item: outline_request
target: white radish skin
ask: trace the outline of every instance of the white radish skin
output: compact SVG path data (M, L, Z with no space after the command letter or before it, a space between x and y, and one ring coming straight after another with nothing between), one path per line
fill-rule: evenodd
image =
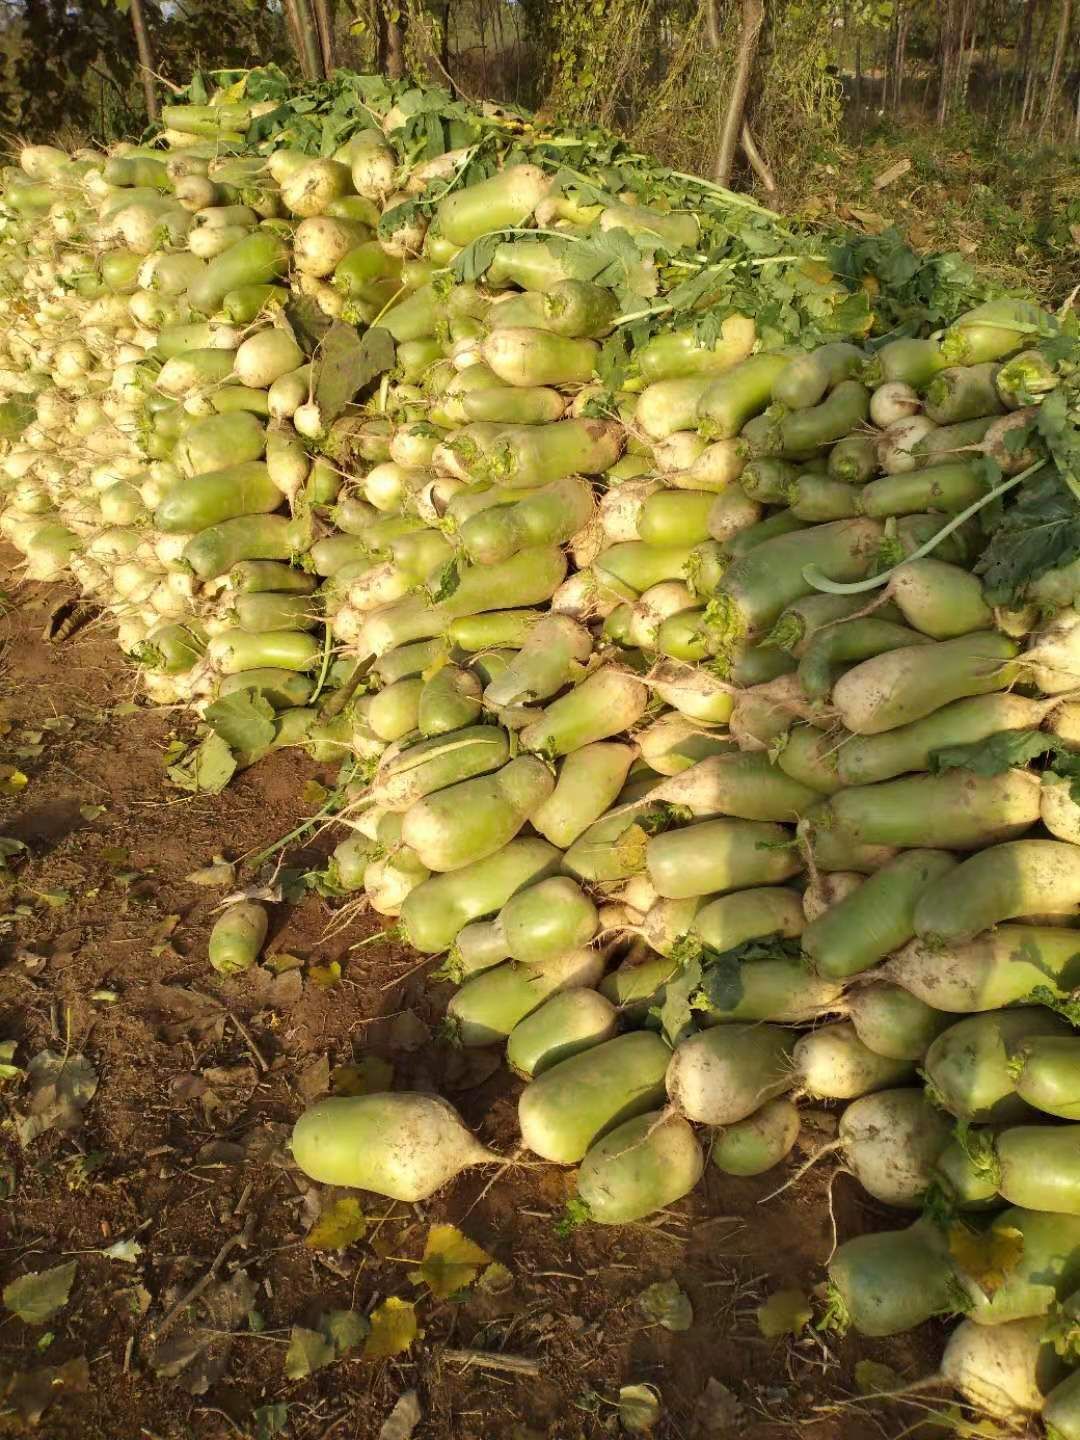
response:
M934 1163L952 1137L952 1120L928 1103L921 1089L905 1088L888 1090L860 1098L848 1105L840 1119L839 1142L849 1168L867 1192L882 1203L907 1208L918 1208L934 1178Z
M1015 1421L1042 1410L1045 1397L1065 1371L1065 1364L1055 1353L1053 1345L1045 1339L1046 1321L1043 1316L986 1327L965 1319L949 1338L941 1363L940 1377L961 1393L966 1401L979 1411L997 1419Z
M717 1126L731 1125L746 1118L764 1103L791 1088L789 1056L791 1045L790 1033L770 1025L727 1025L694 1034L675 1049L666 1077L668 1096L678 1111L689 1121Z
M258 332L242 342L234 355L234 374L241 384L250 388L265 389L282 377L293 372L303 364L303 353L293 338L283 330L269 328Z
M401 1201L414 1202L427 1199L464 1169L498 1159L471 1135L452 1106L440 1098L412 1093L378 1094L354 1097L331 1097L306 1111L292 1132L293 1157L303 1172L319 1183L360 1188Z
M899 420L883 433L878 443L879 464L886 474L900 474L916 469L917 461L912 448L938 427L926 417L914 414L911 418Z
M793 1066L805 1093L823 1099L852 1099L902 1082L912 1075L913 1067L909 1062L892 1060L875 1054L862 1044L851 1022L841 1021L821 1028L801 1038L793 1049Z
M917 414L922 409L922 403L916 391L903 381L889 381L878 387L871 395L869 406L870 419L878 428L887 429Z
M1047 626L1033 635L1024 657L1025 666L1030 666L1030 677L1043 693L1050 695L1061 694L1080 688L1080 613L1069 607L1060 611Z

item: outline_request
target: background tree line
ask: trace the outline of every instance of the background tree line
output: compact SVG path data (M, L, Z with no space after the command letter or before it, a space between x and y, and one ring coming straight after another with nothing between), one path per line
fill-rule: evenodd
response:
M1080 143L1080 0L0 0L0 106L9 129L34 139L82 131L107 138L140 130L175 83L184 83L194 68L238 67L274 61L310 81L340 66L415 75L453 87L469 98L499 100L543 109L577 123L610 126L680 168L710 169L724 179L753 168L759 188L785 187L840 134L845 121L861 129L891 116L943 128L963 117L992 139L1064 145Z

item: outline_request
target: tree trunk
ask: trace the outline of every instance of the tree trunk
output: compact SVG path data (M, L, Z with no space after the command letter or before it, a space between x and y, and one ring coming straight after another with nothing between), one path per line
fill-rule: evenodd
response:
M777 184L768 165L757 146L748 123L744 121L740 134L740 144L753 170L760 180L765 191L771 195L777 191Z
M151 123L157 123L160 117L160 110L154 80L155 62L151 43L141 0L130 0L130 15L140 63L140 72L148 118Z
M406 71L404 22L399 7L384 10L386 27L386 69L388 77L395 80L403 78ZM391 5L394 0L388 0Z
M1040 142L1045 136L1054 107L1055 95L1059 82L1063 58L1070 27L1071 13L1071 0L1063 0L1057 36L1055 42L1051 67L1038 134Z
M328 79L336 69L334 50L333 23L331 0L311 0L323 73Z
M304 80L312 84L322 78L321 55L310 11L306 0L284 0L284 6L289 28Z
M1052 0L1040 0L1041 10L1039 22L1028 59L1023 101L1020 120L1023 127L1034 117L1036 80L1039 70L1043 47Z
M729 184L743 120L751 73L765 16L765 0L742 0L742 12L739 41L731 90L726 109L720 120L718 152L714 169L714 178L721 184ZM710 36L719 29L715 11L716 0L710 0Z
M953 36L955 0L947 0L942 18L939 36L940 62L939 79L939 90L936 117L937 127L942 127L947 119L949 106L950 74L951 67L950 59Z
M449 35L451 15L451 0L445 0L442 19L442 30L440 40L440 62L443 72L449 83L451 96L456 96L457 88L450 72L450 44Z

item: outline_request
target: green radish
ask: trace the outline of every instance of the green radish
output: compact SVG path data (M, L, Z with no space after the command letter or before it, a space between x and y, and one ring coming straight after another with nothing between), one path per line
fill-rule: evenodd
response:
M235 325L246 325L263 316L268 316L286 303L289 293L284 287L271 284L243 284L226 293L222 300L221 309L227 319Z
M313 636L298 630L277 630L251 634L239 629L223 630L212 637L207 647L207 659L221 674L236 674L259 668L266 668L305 671L315 668L321 656L321 646Z
M1065 1366L1048 1337L1041 1316L986 1328L965 1319L950 1336L938 1371L942 1379L963 1395L965 1402L981 1414L1026 1426L1027 1417L1044 1409L1044 1402L1062 1376Z
M790 488L788 498L792 511L802 520L816 522L827 522L853 517L860 513L861 498L855 487L845 482L815 473L797 476Z
M403 816L402 839L432 872L454 871L490 856L515 837L533 809L550 795L555 781L545 764L530 756L519 756L498 772L463 781L417 800ZM416 681L401 681L400 685L415 685Z
M648 699L647 688L632 675L606 664L597 669L574 690L548 705L540 717L519 733L522 747L550 757L564 755L632 727L645 711Z
M755 459L745 466L739 480L740 487L750 497L763 504L787 504L792 490L797 484L799 473L797 466L787 460L767 456Z
M243 285L272 283L286 272L291 258L289 248L282 238L269 229L261 227L238 241L211 260L204 271L191 282L186 295L192 308L204 314L213 314L220 308L227 294Z
M921 1060L932 1042L953 1022L953 1017L936 1010L901 987L884 982L866 984L850 994L846 1003L846 1010L860 1040L871 1051L890 1059L914 1061Z
M1019 1049L1016 1092L1027 1104L1045 1113L1072 1120L1080 1119L1080 1036L1039 1036L1025 1042ZM1080 962L1075 955L1070 961Z
M943 848L971 850L1015 840L1039 820L1039 777L1018 768L987 777L954 768L939 775L914 775L873 785L853 787L838 792L813 812L818 829L834 828L856 843L905 847L917 846L927 835L927 816L933 816L933 836ZM923 905L936 914L931 896L951 888L953 881L946 876L923 893L918 912L918 932L924 933ZM1024 913L1038 913L1038 906ZM999 917L1012 918L1013 912Z
M801 959L778 955L738 962L736 975L729 978L726 974L716 1000L707 984L700 999L695 998L695 1007L702 1007L702 1026L726 1025L732 1022L761 1021L795 1024L805 1024L835 1010L843 988L841 983L814 976Z
M735 819L716 819L650 837L647 848L647 870L659 896L678 899L783 882L801 869L801 860L787 845L791 835L779 825Z
M240 974L250 969L256 962L266 937L268 922L266 907L256 901L247 900L231 904L216 922L211 932L208 946L209 960L214 969L226 976Z
M868 385L877 386L886 383L900 382L917 390L922 390L931 382L935 375L952 363L949 357L943 354L941 344L935 340L902 338L888 343L878 350L867 365L863 378Z
M944 947L915 938L888 960L880 972L940 1011L959 1013L994 1010L1023 1001L1038 987L1046 987L1055 998L1063 998L1080 986L1080 946L1072 930L1051 926L1001 924L967 941L947 943Z
M867 608L863 595L836 595L820 593L812 593L796 600L786 607L762 643L767 646L779 648L801 659L807 648L818 633L831 627L838 621L851 618ZM877 618L891 620L899 618L896 609L887 603L875 611Z
M1017 1094L1013 1060L1022 1053L1023 1043L1031 1038L1069 1033L1067 1023L1044 1009L1028 1007L989 1012L961 1020L942 1033L930 1046L924 1061L924 1074L937 1102L960 1119L975 1123L995 1123L1021 1119L1030 1111Z
M377 805L399 812L405 812L418 800L429 794L468 779L494 771L506 764L510 755L509 736L500 727L477 724L449 734L427 738L395 754L385 756L379 766L372 787L372 796Z
M416 887L406 899L401 912L403 932L412 946L424 953L435 953L448 948L457 934L468 922L497 912L516 891L549 875L558 867L559 852L544 841L536 839L514 839L497 853L454 872L436 875Z
M998 1192L1008 1203L1032 1210L1043 1210L1080 1218L1080 1125L1055 1126L1037 1125L1010 1127L997 1137L995 1148L998 1167Z
M827 701L835 683L852 664L857 664L875 656L901 649L909 649L920 644L931 645L932 640L902 625L874 617L845 619L820 630L806 646L798 667L797 676L804 693L810 700Z
M833 691L833 702L844 727L858 735L876 735L920 719L956 700L1007 688L1017 674L1017 666L1009 664L1019 649L1010 638L986 631L938 642L934 647L914 646L879 655L855 666L837 681Z
M951 367L939 372L927 387L924 398L924 413L937 425L947 425L1001 413L1003 408L994 380L997 365L993 361L975 365Z
M590 1146L615 1127L654 1108L664 1099L664 1079L672 1053L657 1035L644 1031L620 1036L595 1046L552 1067L526 1087L519 1100L518 1115L522 1143L540 1157L558 1164L580 1163Z
M565 261L550 248L546 241L520 240L500 243L497 247L485 278L488 285L497 290L511 284L528 291L546 291L569 276ZM475 187L470 187L469 193L475 193Z
M992 1142L997 1127L962 1130L957 1126L957 1132L940 1153L934 1167L934 1182L949 1205L957 1209L975 1211L1000 1208L994 1172L996 1168Z
M239 411L248 411L254 414L265 417L269 417L269 406L267 393L262 390L247 388L241 385L226 384L209 396L210 403L215 411L220 414L227 414Z
M234 352L222 349L211 348L190 350L165 362L158 374L157 383L159 389L169 395L186 397L198 390L218 385L233 374Z
M489 921L480 921L464 926L455 939L441 972L456 983L462 983L471 976L494 968L508 958L501 927L497 918Z
M807 808L820 800L820 794L780 771L764 753L731 752L712 756L656 786L652 798L685 808L695 820L725 816L751 821L793 821Z
M700 340L692 329L678 330L654 336L634 352L633 362L644 381L648 383L699 373L724 371L747 357L756 341L756 326L753 320L743 315L733 314L723 320L718 338L711 343Z
M794 1148L800 1134L800 1119L797 1107L787 1097L778 1097L767 1102L748 1117L715 1132L710 1153L711 1162L724 1173L744 1177L762 1174L778 1165Z
M519 1024L554 995L593 987L604 973L604 957L601 951L585 947L562 952L532 966L523 967L501 963L469 978L452 998L447 1007L447 1016L456 1042L468 1048L504 1043Z
M903 563L890 576L888 593L909 624L938 640L948 639L992 627L993 613L982 597L982 586L978 579L960 566L948 564L931 556Z
M259 668L236 674L222 676L218 688L219 698L234 692L249 689L257 690L276 710L305 705L310 699L314 689L314 680L301 673L269 668Z
M844 787L838 771L837 753L844 740L843 735L829 735L811 725L796 725L787 731L775 762L781 771L791 779L821 795L829 796Z
M473 515L458 530L458 542L472 563L484 565L506 560L526 547L567 541L587 524L595 510L595 500L588 482L574 476L563 476L510 504L500 505Z
M941 353L949 363L970 366L1003 359L1022 349L1029 339L1056 327L1052 316L1032 302L1008 298L1002 298L984 302L955 320L946 330L941 343Z
M791 1059L793 1033L773 1025L730 1024L691 1035L674 1049L666 1079L668 1097L675 1108L688 1121L716 1126L731 1125L747 1118L767 1102L792 1088Z
M196 420L185 426L176 448L175 461L183 474L193 476L261 458L265 450L266 436L265 428L257 416L244 412L215 416Z
M372 698L367 714L367 723L378 738L386 742L402 740L417 729L420 697L424 682L418 678L399 681L384 688Z
M944 878L923 892L916 909L916 935L946 945L973 939L980 931L1016 917L1054 914L1074 916L1080 913L1080 850L1064 841L1034 839L997 845L965 860L952 875Z
M155 627L132 653L139 664L164 674L183 674L191 670L206 651L206 635L192 621L188 625L169 623Z
M307 630L315 628L318 620L310 599L305 595L264 592L243 594L236 597L231 612L240 628L251 633L275 630Z
M840 1118L837 1144L848 1168L865 1190L881 1203L902 1208L919 1208L935 1178L935 1164L952 1137L951 1120L933 1107L920 1088L896 1088L863 1096L847 1106Z
M859 493L860 513L881 518L934 511L950 514L966 509L986 494L988 488L985 467L981 459L967 460L962 459L934 465L907 473L888 475L865 485Z
M513 1028L507 1042L507 1062L513 1072L523 1079L530 1080L570 1057L611 1039L617 1031L618 1013L613 1004L596 991L584 987L555 994Z
M950 1315L963 1308L956 1264L948 1252L946 1236L932 1219L922 1218L904 1230L864 1234L843 1242L829 1261L830 1309L841 1328L851 1325L864 1337L884 1337L910 1331L935 1315Z
M632 235L655 241L661 248L671 251L696 246L700 233L700 224L696 215L690 212L661 211L635 203L631 204L613 204L606 207L600 217L600 230L623 229Z
M618 308L614 294L610 289L577 278L556 282L543 296L542 307L546 327L557 334L573 338L589 337L608 333Z
M634 412L635 425L651 440L658 441L679 432L691 429L697 422L699 404L714 382L714 374L690 374L679 378L661 380L647 386L638 399Z
M502 170L487 180L461 187L441 200L436 211L436 223L440 234L455 245L463 247L491 232L521 226L551 189L552 177L535 165L519 164Z
M799 410L818 405L826 393L841 383L859 375L867 360L866 352L847 342L832 342L819 347L815 350L797 357L777 378L772 391L772 399L792 410Z
M596 820L607 811L622 788L635 754L634 748L626 744L595 742L571 751L560 764L555 787L549 798L535 810L530 819L533 828L558 848L567 849Z
M679 968L678 962L668 957L655 956L651 959L629 959L605 977L600 987L601 993L620 1009L636 1013L644 1002L650 1005L661 1003L664 985Z
M481 684L475 673L447 663L424 683L419 696L417 722L421 734L426 737L445 735L475 723L482 714Z
M1013 1253L1020 1248L1019 1260L1006 1273L1002 1284L988 1295L977 1277L967 1278L960 1269L959 1276L968 1300L967 1317L978 1325L998 1326L1009 1321L1046 1315L1054 1303L1072 1294L1080 1283L1080 1217L1012 1207L994 1216L985 1235L989 1254L997 1241Z
M665 661L657 665L651 673L651 682L656 693L664 702L688 717L706 724L724 724L731 717L734 706L733 686L720 680L704 667L699 668L676 662Z
M817 566L832 580L856 580L867 574L875 564L882 531L878 521L862 518L829 523L767 540L736 560L728 568L714 597L715 624L732 644L771 627L788 606L814 589L803 577L804 567Z
M666 580L683 579L689 569L694 553L692 547L681 545L652 546L640 541L630 541L608 546L593 564L593 571L603 582L630 600Z
M429 877L430 873L415 854L403 845L396 845L385 856L372 860L365 870L363 883L367 902L376 913L392 917L400 916L406 898Z
M349 1186L410 1203L425 1200L467 1167L499 1159L476 1140L449 1103L438 1097L406 1092L330 1097L306 1110L293 1129L291 1147L294 1160L305 1175L321 1184Z
M1069 1377L1063 1380L1050 1391L1042 1408L1042 1416L1050 1440L1080 1440L1080 1371L1074 1371Z
M902 1083L913 1076L913 1066L907 1061L901 1061L878 1055L863 1044L850 1021L839 1021L824 1026L800 1038L792 1050L793 1071L800 1081L803 1092L820 1099L849 1100Z
M484 691L484 702L490 709L523 705L549 698L571 681L577 680L592 651L592 638L585 628L565 615L550 614L541 619L528 633L521 648L500 676L489 683Z
M236 377L242 385L258 389L266 389L279 378L296 370L304 362L303 352L290 334L283 330L270 327L259 331L244 340L235 352L233 369Z
M493 611L473 616L463 616L451 622L446 630L446 638L456 648L473 654L490 652L501 653L522 649L535 629L542 623L545 614L537 610L512 610L508 611ZM508 657L507 664L499 666L499 675L503 674L510 662Z
M391 684L396 680L418 676L445 660L445 647L441 638L416 642L387 652L373 664L372 669L383 684Z
M219 470L209 471L178 481L166 494L154 513L154 523L159 530L167 534L189 534L240 516L273 512L281 505L282 494L269 478L266 465L258 461L248 461Z
M635 733L635 740L641 749L642 758L657 774L672 776L688 769L699 761L712 755L727 753L732 749L732 742L726 733L696 721L675 711L663 716L645 729Z
M995 370L994 381L996 392L1008 410L1014 410L1040 403L1042 398L1059 384L1059 378L1053 364L1038 349L1029 349L1017 354Z
M490 422L519 425L541 425L559 420L564 415L565 401L557 390L542 386L522 387L507 385L499 385L468 392L461 397L461 407L468 422Z
M847 737L837 750L837 765L840 778L846 785L863 785L889 779L907 772L929 770L934 752L952 746L976 742L1003 731L1038 728L1045 713L1044 705L1018 695L998 693L957 700L915 721L877 734Z
M876 872L848 897L828 909L804 930L802 945L818 973L834 978L845 978L865 971L913 937L915 902L931 882L947 874L955 865L955 858L940 850L914 849L905 852Z
M350 892L363 888L365 870L376 849L376 843L363 834L352 834L336 846L331 857L331 869L334 880L343 889Z
M646 499L639 514L637 525L637 538L646 544L660 546L693 543L710 538L709 521L717 497L711 493L686 490L658 490Z
M230 572L239 562L249 560L287 560L302 547L301 535L294 523L276 515L245 515L207 528L196 535L185 546L182 558L200 580L207 581Z
M588 828L567 851L564 858L564 868L571 874L589 883L608 883L626 879L643 871L645 865L647 836L652 824L669 823L671 811L665 806L649 804L649 795L640 798L635 791L633 799L618 805Z
M701 1149L690 1125L680 1117L657 1110L626 1121L594 1144L585 1154L577 1179L577 1199L586 1206L589 1219L599 1224L627 1224L672 1205L689 1193L701 1178L704 1165Z
M861 484L872 478L877 472L877 456L875 443L870 435L858 433L841 438L830 450L827 463L828 473L832 478L851 484Z
M794 409L774 423L769 423L765 453L796 457L814 452L819 446L831 445L847 436L854 428L868 420L869 392L858 380L842 380L821 403L805 409ZM777 384L781 384L791 372L792 366L787 366L778 377Z
M773 387L781 374L795 359L794 354L779 352L762 352L740 362L714 380L701 396L697 409L698 427L703 435L712 440L728 439L738 435L747 421L765 409L771 398Z
M492 332L479 347L480 356L500 380L509 385L527 387L584 384L591 380L599 351L598 345L593 340L562 337L547 331L522 327L509 327Z

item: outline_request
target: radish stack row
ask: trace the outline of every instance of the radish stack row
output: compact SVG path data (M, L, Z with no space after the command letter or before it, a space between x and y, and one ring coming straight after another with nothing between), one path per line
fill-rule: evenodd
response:
M942 1372L972 1403L1009 1419L1043 1409L1059 1437L1080 1437L1080 1382L1069 1378L1071 1291L1080 1286L1080 1041L1066 1017L1080 978L1080 819L1068 759L1080 742L1080 577L1071 564L1047 570L1005 608L976 572L993 516L1050 471L1040 406L1065 394L1069 348L1054 317L1021 300L988 301L932 338L765 345L753 314L726 311L646 337L613 383L603 343L624 324L614 266L645 265L660 283L698 261L701 216L517 162L468 185L468 152L409 167L393 112L327 159L235 140L260 107L172 107L165 145L103 155L30 146L5 181L1 259L16 315L4 341L0 528L36 579L71 578L112 616L153 700L196 704L209 721L271 715L274 741L357 765L329 880L366 901L455 984L446 1023L462 1046L502 1046L519 1077L522 1144L549 1162L578 1167L579 1213L603 1224L635 1221L688 1195L710 1162L732 1176L765 1173L795 1149L801 1098L844 1104L836 1147L874 1200L921 1215L903 1228L844 1241L829 1266L834 1319L888 1336L942 1313L969 1312L950 1341ZM417 1200L489 1156L446 1103L424 1095L324 1100L298 1122L293 1153L313 1178ZM211 946L218 969L241 972L262 944L266 918L247 902ZM991 1286L982 1262L1000 1240L1013 1259ZM614 269L574 262L601 235ZM327 685L348 703L318 708Z

